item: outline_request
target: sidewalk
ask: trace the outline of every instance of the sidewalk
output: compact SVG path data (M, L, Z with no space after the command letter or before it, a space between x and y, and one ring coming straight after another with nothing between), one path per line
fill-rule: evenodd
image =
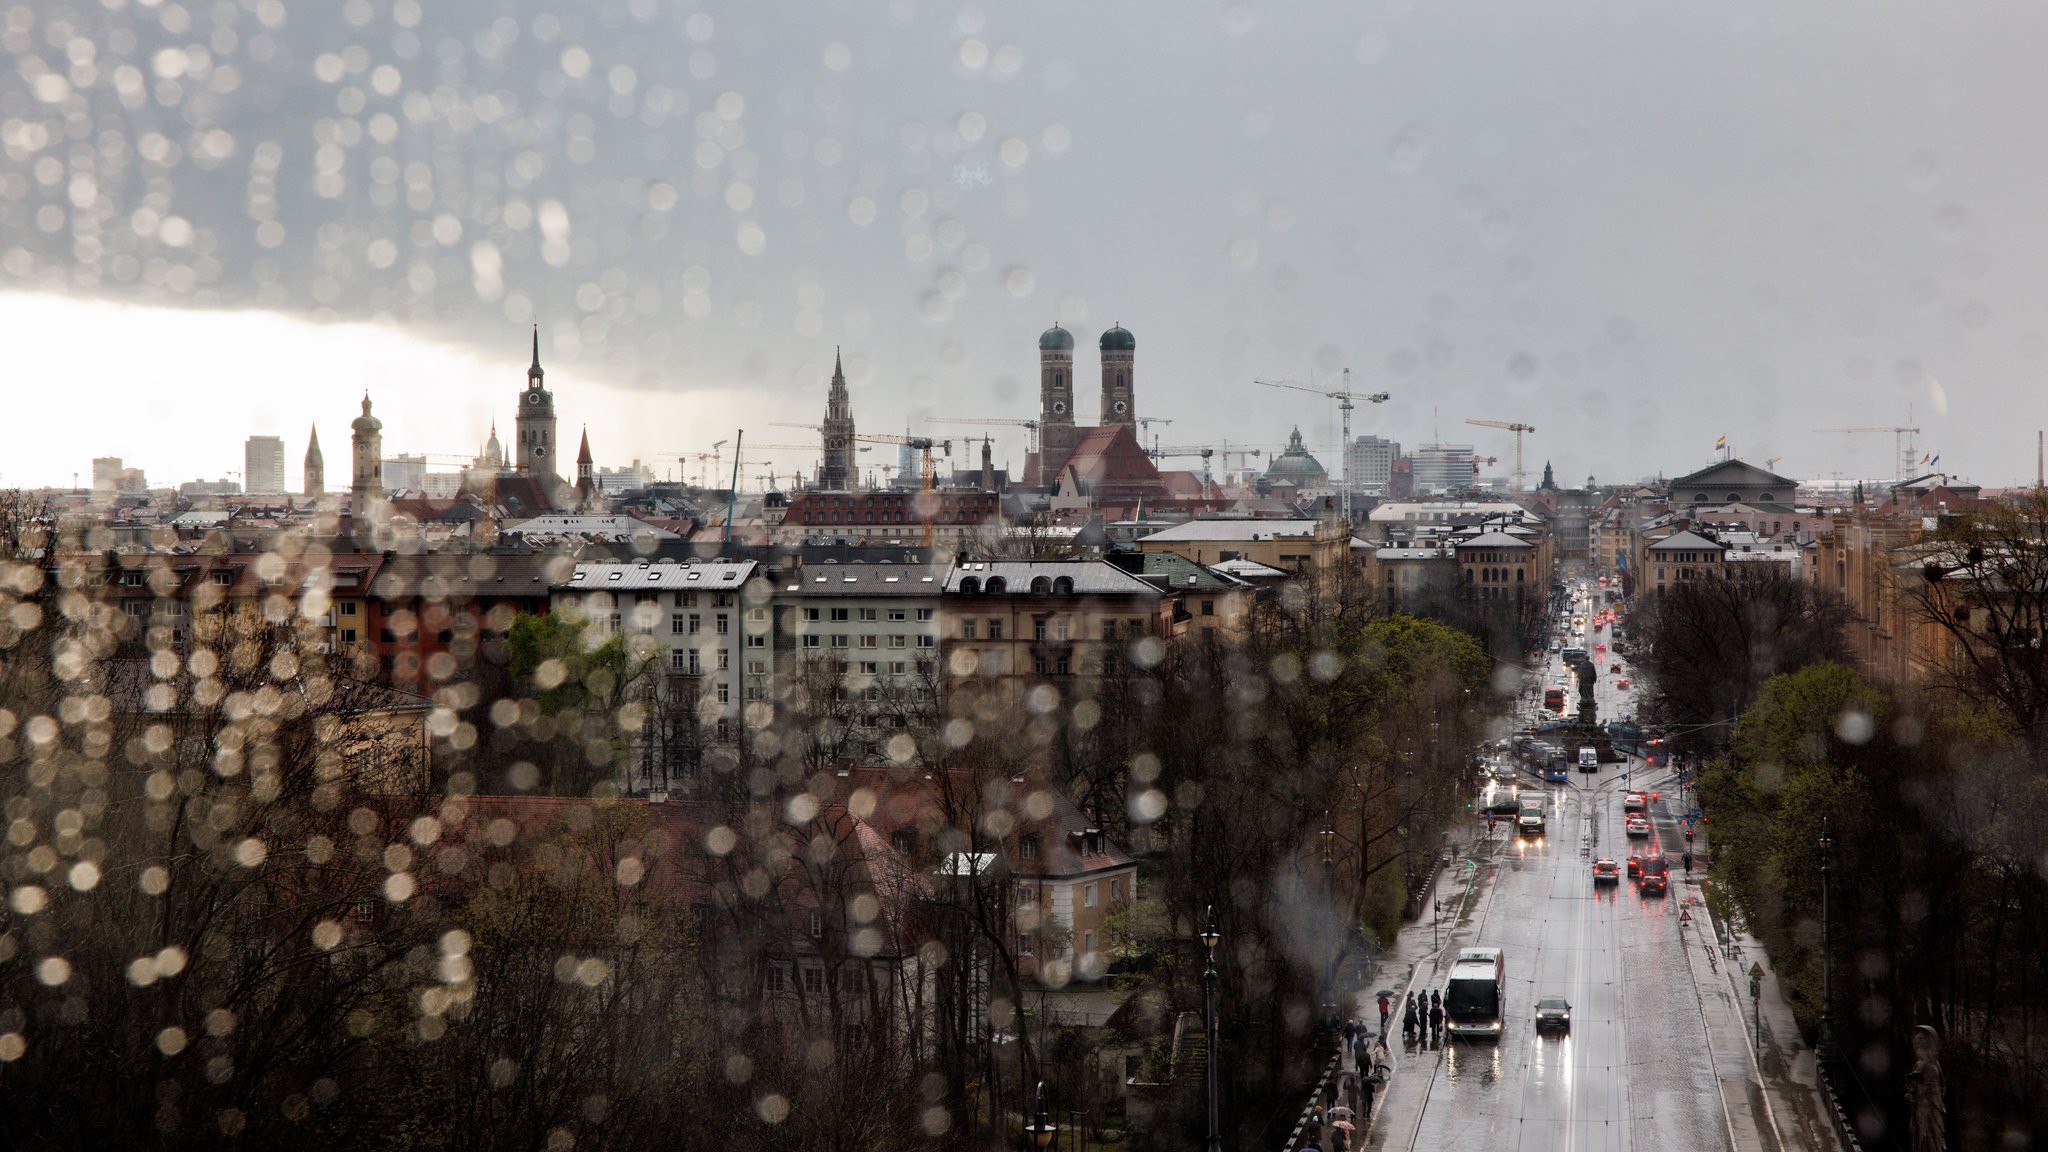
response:
M1799 1032L1793 1010L1759 942L1742 932L1731 933L1726 925L1700 918L1701 925L1711 924L1712 934L1702 934L1699 939L1713 945L1716 936L1726 943L1718 973L1708 974L1728 992L1741 1016L1741 1037L1757 1070L1784 1149L1835 1152L1841 1147L1827 1113L1827 1105L1818 1080L1816 1057ZM1759 976L1760 994L1754 1001L1749 994L1749 974L1753 965Z
M1378 1013L1375 992L1383 987L1395 991L1388 1044L1392 1071L1388 1082L1380 1087L1372 1115L1361 1118L1353 1149L1379 1145L1386 1130L1402 1130L1403 1118L1410 1128L1419 1116L1422 1100L1417 1093L1396 1091L1416 1078L1413 1074L1442 1058L1442 1050L1421 1049L1407 1053L1400 1034L1401 1005L1412 988L1425 987L1436 979L1438 962L1453 948L1458 927L1474 917L1490 886L1491 871L1486 857L1474 855L1490 842L1470 828L1463 828L1463 838L1453 844L1453 858L1440 871L1424 898L1424 914L1399 932L1391 948L1377 958L1381 974L1372 986L1356 991L1350 1013L1377 1029ZM1440 901L1442 909L1441 928L1433 928L1432 917ZM1300 1147L1301 1128L1297 1125L1295 1137L1283 1152Z

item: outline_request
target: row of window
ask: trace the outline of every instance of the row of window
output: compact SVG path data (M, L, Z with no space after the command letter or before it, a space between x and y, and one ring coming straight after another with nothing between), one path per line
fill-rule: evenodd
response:
M823 634L819 633L807 633L802 638L802 648L807 649L817 649L824 647L843 649L855 646L852 642L856 638L844 633ZM891 634L885 637L873 634L864 634L857 637L857 647L864 649L873 649L885 646L882 642L886 638L886 647L892 649L903 649L911 646L911 637L904 634ZM915 637L915 647L925 649L935 647L935 640L931 635L920 634ZM748 641L749 647L762 647L756 641L765 637L749 636Z
M876 622L883 617L882 610L871 607L858 608L836 607L825 609L808 607L804 609L805 621L816 622L827 619L831 622L848 622L851 618L864 622ZM910 610L901 608L886 609L886 621L900 622L908 619ZM930 608L916 608L915 619L919 621L931 621L935 611ZM821 613L830 613L822 618Z

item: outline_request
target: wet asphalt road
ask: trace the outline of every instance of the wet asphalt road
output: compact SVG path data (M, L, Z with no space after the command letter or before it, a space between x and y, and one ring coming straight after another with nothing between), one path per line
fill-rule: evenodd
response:
M1500 1041L1448 1041L1440 1050L1412 1049L1400 1062L1406 1075L1425 1077L1419 1114L1402 1115L1397 1129L1375 1132L1375 1146L1449 1152L1462 1149L1579 1152L1728 1149L1731 1144L1705 1040L1700 1006L1686 966L1678 921L1684 897L1697 894L1679 866L1684 844L1675 795L1651 803L1652 834L1647 840L1626 838L1623 826L1624 769L1637 786L1672 788L1663 769L1647 771L1636 761L1552 787L1523 777L1523 790L1548 788L1552 802L1547 835L1539 840L1514 837L1504 828L1479 848L1480 868L1493 876L1465 914L1459 944L1501 947L1507 962L1506 1023ZM1597 888L1591 878L1591 860L1661 853L1671 861L1670 895L1643 896L1631 880ZM1531 1025L1534 1002L1550 995L1566 997L1574 1010L1570 1033L1538 1035ZM1612 657L1600 653L1596 698L1602 721L1628 711L1608 667ZM1443 971L1425 966L1418 988L1437 985ZM1586 647L1607 639L1604 632L1589 634ZM1560 674L1546 664L1550 683Z

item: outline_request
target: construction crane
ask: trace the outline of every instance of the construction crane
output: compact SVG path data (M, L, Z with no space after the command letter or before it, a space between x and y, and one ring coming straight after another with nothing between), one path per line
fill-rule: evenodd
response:
M953 440L936 440L927 437L875 434L871 435L855 435L854 440L878 444L889 444L909 447L920 452L922 456L922 492L929 493L933 490L935 473L932 449L937 447L950 458ZM932 519L937 501L927 498L912 502L922 523L922 540L926 549L932 545L934 534Z
M792 422L769 422L771 426L806 429L823 434L823 424Z
M1170 418L1150 417L1138 417L1136 422L1139 426L1138 438L1142 449L1144 445L1145 434L1154 424L1169 425L1174 421ZM1153 448L1157 449L1159 437L1156 432L1152 434Z
M1849 434L1889 433L1894 435L1895 483L1901 482L1910 468L1913 455L1913 444L1910 437L1920 433L1921 429L1914 427L1881 427L1815 428L1813 432Z
M1173 457L1199 456L1202 461L1202 471L1205 482L1210 479L1210 461L1217 451L1215 447L1207 445L1153 447L1145 451L1155 461Z
M1350 391L1350 369L1343 369L1344 387L1335 389L1322 385L1284 380L1259 379L1254 382L1266 386L1311 392L1337 400L1341 418L1342 442L1339 450L1344 470L1343 482L1347 487L1350 483L1349 456L1351 445L1351 415L1357 400L1372 403L1384 403L1390 399L1390 394L1385 392L1367 394Z
M1027 434L1027 452L1035 454L1039 451L1037 435L1039 427L1038 420L999 418L950 418L928 417L926 423L953 425L1012 426L1024 428Z
M954 441L915 436L902 436L890 434L855 435L856 441L872 444L886 444L907 446L922 453L922 488L926 491L932 490L934 483L934 468L932 449L937 446L949 458Z
M1785 458L1783 455L1769 457L1766 462L1766 470L1773 470L1777 464Z
M671 450L657 452L656 456L676 458L683 465L687 479L689 467L687 461L695 461L697 466L698 482L700 486L706 486L711 482L711 478L722 474L719 464L721 457L720 449L729 441L721 440L714 444L712 450L707 452L690 452ZM711 467L710 477L706 475L705 469L707 462Z
M1514 492L1518 494L1522 492L1525 479L1523 463L1523 434L1537 431L1534 425L1517 422L1475 419L1466 419L1465 424L1495 428L1514 432L1516 438L1515 449L1515 466L1512 480Z

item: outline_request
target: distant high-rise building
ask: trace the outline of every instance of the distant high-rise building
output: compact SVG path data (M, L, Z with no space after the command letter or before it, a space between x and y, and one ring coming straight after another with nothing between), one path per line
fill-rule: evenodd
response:
M383 460L383 482L386 489L396 491L420 492L424 490L427 460L422 454L400 454Z
M1474 487L1475 447L1469 444L1427 443L1418 447L1413 455L1414 489L1417 494L1436 494L1465 491Z
M319 445L316 425L309 431L309 441L303 463L303 493L307 496L318 496L324 494L324 461Z
M250 436L245 442L245 464L243 476L243 491L253 495L282 494L285 490L285 463L284 444L281 437L266 435Z
M1345 475L1350 487L1370 491L1383 491L1389 481L1394 460L1401 455L1401 447L1399 443L1374 435L1358 436L1346 452Z
M123 457L99 457L92 460L92 487L94 491L109 493L115 491L124 468Z
M817 475L817 488L827 491L849 491L858 486L859 478L854 461L856 430L847 387L839 355L835 351L835 365L828 392L828 401L821 430L823 441L823 460Z

